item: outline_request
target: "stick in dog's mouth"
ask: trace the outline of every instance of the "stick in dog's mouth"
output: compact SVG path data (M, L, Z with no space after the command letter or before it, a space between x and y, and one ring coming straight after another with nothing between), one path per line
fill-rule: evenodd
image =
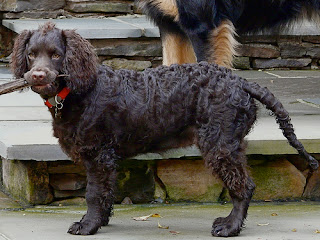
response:
M23 78L20 78L0 85L0 95L6 94L9 93L20 90L24 88L32 86ZM56 78L62 77L66 77L70 76L66 74L61 74L56 76L58 77Z

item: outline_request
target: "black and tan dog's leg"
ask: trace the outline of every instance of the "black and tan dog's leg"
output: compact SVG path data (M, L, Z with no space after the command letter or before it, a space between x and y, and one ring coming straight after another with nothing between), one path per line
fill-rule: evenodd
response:
M236 50L239 44L235 38L236 34L235 29L231 21L227 20L223 20L218 27L212 30L209 35L209 46L210 44L209 51L209 55L208 61L213 62L223 67L232 68L233 59L237 52Z
M188 37L179 33L174 33L163 31L161 33L162 46L163 54L163 65L165 65L169 66L172 64L195 63L196 59L194 51L190 41L189 41Z
M192 44L193 49L196 55L197 62L204 61L213 62L223 67L232 68L233 59L236 54L236 49L239 44L235 38L236 34L235 29L231 21L227 20L223 20L217 28L211 29L207 28L196 30L190 30L186 28L185 31ZM199 23L199 25L207 25L209 24L203 23Z
M83 217L80 222L76 222L69 228L68 233L79 235L90 235L96 233L99 228L108 224L111 216L112 212L114 197L114 191L116 179L116 165L115 160L117 159L113 157L112 151L103 150L99 155L94 161L90 160L84 160L84 164L86 168L87 176L86 201L88 209L86 214Z

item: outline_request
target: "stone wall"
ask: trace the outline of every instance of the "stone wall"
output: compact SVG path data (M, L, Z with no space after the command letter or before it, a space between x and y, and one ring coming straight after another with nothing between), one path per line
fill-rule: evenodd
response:
M112 1L106 0L54 0L56 1L48 0L3 0L0 4L0 9L4 14L4 18L8 19L25 18L47 18L70 17L113 16L133 13L133 0L116 0Z
M226 192L220 182L216 180L204 166L202 159L185 159L183 160L137 161L126 161L120 164L118 183L117 202L121 202L125 197L129 197L134 203L157 201L189 201L212 202L228 200ZM67 198L84 196L85 176L83 168L68 162L48 162L39 163L32 161L11 161L3 160L2 165L5 176L4 184L14 197L32 204L46 203ZM320 36L283 36L279 37L271 36L242 36L238 39L243 45L238 49L239 55L235 60L235 66L241 69L289 68L294 69L318 69L320 56ZM273 157L269 156L249 156L249 163L252 175L257 185L257 189L254 196L254 200L293 199L305 199L320 200L320 177L319 173L310 174L302 160L290 155ZM0 19L31 18L61 18L84 17L106 17L137 13L132 0L116 0L112 1L102 0L93 1L79 0L1 0L0 5ZM148 38L110 40L109 39L90 40L103 63L118 68L128 68L140 70L161 64L161 44L160 39ZM9 55L12 49L12 45L15 34L0 25L0 59Z
M320 36L267 36L269 35L263 36L243 36L238 39L242 44L238 50L239 57L235 59L235 67L242 69L268 69L272 68L293 69L319 69L320 49Z
M235 68L244 69L266 69L275 68L298 69L319 69L320 49L320 36L266 36L241 36L238 41L243 44L238 50L239 56L235 59L234 64ZM61 18L84 17L99 17L99 18L129 14L140 13L134 5L134 0L115 0L111 1L105 0L58 0L54 1L48 0L3 0L0 4L0 19L35 18ZM116 68L126 67L141 70L150 66L154 67L161 64L161 44L159 39L151 39L118 39L115 44L113 40L97 41L93 41L93 45L97 46L97 51L102 61L107 60L106 64L110 65ZM12 41L14 34L3 27L0 27L0 58L10 54L12 47Z
M118 175L116 191L116 203L121 203L124 199L127 203L176 202L221 202L230 201L229 195L220 180L216 179L209 169L205 167L202 158L190 159L152 160L125 160L118 163ZM47 162L3 160L4 187L15 199L28 204L45 204L69 199L83 199L85 194L86 178L84 167L80 165L76 165L69 161ZM248 155L249 171L257 187L252 200L261 201L320 200L320 175L319 171L312 173L310 172L304 159L295 155L264 156L260 155Z

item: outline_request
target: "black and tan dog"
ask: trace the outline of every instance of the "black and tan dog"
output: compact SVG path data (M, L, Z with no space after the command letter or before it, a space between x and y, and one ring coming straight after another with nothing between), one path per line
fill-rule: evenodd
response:
M17 78L24 77L34 91L44 99L52 115L54 136L58 138L62 149L75 161L81 161L86 168L87 178L86 200L88 207L87 215L70 227L69 233L82 235L93 234L102 226L107 225L112 210L117 160L152 151L159 151L181 145L196 144L199 148L207 166L221 179L229 191L234 206L229 216L225 218L218 218L213 222L212 236L233 236L239 234L243 224L255 186L246 169L245 145L244 138L248 133L256 119L257 108L255 99L262 103L275 114L276 119L289 143L305 158L313 169L318 168L318 162L308 154L296 137L287 112L269 90L232 74L228 69L207 63L164 66L139 72L127 70L115 70L98 64L97 58L90 43L73 31L59 29L49 23L34 31L23 31L16 40L12 56L12 69Z
M236 52L237 42L235 38L236 34L254 33L262 30L271 29L275 31L285 26L291 21L302 19L307 19L315 21L319 18L320 8L320 0L135 0L142 9L159 27L163 44L163 64L168 65L175 63L188 63L198 61L203 61L214 62L222 66L231 67L233 56Z

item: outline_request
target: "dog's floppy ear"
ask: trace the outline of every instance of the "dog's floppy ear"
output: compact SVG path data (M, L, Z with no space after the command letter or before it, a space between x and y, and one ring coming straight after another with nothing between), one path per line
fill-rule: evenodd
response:
M64 73L68 75L67 85L73 92L77 93L81 93L86 91L92 87L95 84L97 76L98 58L94 51L93 47L87 40L83 38L77 33L73 30L63 30L62 34L65 39L66 48L66 52L64 62Z
M13 50L11 57L11 61L10 66L12 71L16 78L22 78L25 72L27 72L27 65L26 50L26 46L32 34L32 31L26 30L25 30L19 34L15 40Z

